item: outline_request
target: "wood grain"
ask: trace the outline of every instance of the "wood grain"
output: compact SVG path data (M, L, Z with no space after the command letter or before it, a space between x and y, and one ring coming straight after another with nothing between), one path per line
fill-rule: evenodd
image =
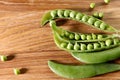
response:
M105 16L103 20L115 27L115 28L120 29L120 23L119 25L120 19L120 0L111 0L111 2L109 5L105 5L102 0L0 0L0 55L5 55L13 57L14 58L6 62L0 62L0 80L69 80L60 77L51 72L47 65L47 61L50 60L55 60L62 63L73 64L83 64L76 60L67 52L61 50L55 45L50 27L47 24L44 28L40 28L40 21L43 14L52 9L56 9L60 8L69 9L80 11L91 15L94 11L104 12ZM73 21L67 20L65 24L63 24L64 28L67 29L71 30L75 30L77 29L81 31L84 30L93 31L93 32L97 30L90 28L87 26L83 24ZM93 77L94 78L80 79L81 80L120 80L120 71L116 71L118 72L109 73L104 75ZM13 68L23 68L24 74L19 75L17 76L13 74ZM89 10L89 5L91 2L95 2L96 6L94 10L92 11ZM119 59L113 62L120 63Z

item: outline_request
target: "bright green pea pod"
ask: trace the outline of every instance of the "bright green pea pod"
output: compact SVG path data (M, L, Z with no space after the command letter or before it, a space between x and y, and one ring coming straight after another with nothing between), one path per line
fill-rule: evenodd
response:
M50 11L45 14L44 15L41 20L41 25L43 26L48 22L51 20L59 18L64 18L62 19L66 18L64 19L70 19L75 20L90 26L97 29L107 32L117 32L117 29L114 28L101 20L98 19L92 16L90 16L86 14L81 13L73 10L71 10L63 9L65 10L61 9L57 9L59 10L54 10Z
M90 42L103 41L107 39L112 38L115 36L116 37L115 35L99 34L92 34L94 33L86 34L73 32L65 30L62 28L56 26L56 22L52 20L51 19L50 24L51 27L54 33L55 31L58 35L59 36L63 38L60 38L64 40L63 41L77 42Z
M52 71L56 74L62 77L70 79L74 79L87 78L103 74L116 71L120 70L120 65L118 64L106 63L96 64L92 64L78 65L68 65L52 62L54 61L48 61L48 65L51 70Z
M74 52L71 53L73 57L82 62L89 64L101 63L106 62L113 60L114 60L120 57L120 46L110 49L98 52L82 53L78 53Z

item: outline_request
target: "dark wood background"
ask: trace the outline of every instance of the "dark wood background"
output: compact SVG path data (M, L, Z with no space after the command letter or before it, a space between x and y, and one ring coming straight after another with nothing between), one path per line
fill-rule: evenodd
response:
M50 70L47 65L47 61L50 60L55 60L64 63L71 64L82 64L82 63L74 59L68 52L60 50L55 44L53 40L53 38L51 30L48 24L43 28L40 28L40 21L42 16L48 11L54 9L70 9L80 11L91 15L94 11L104 12L104 21L118 29L120 29L120 0L111 0L110 4L109 5L105 5L103 1L104 0L0 0L0 55L5 55L10 56L10 60L6 62L1 62L0 60L0 80L67 80L56 75L52 72ZM86 32L90 31L93 32L97 30L90 28L83 24L74 21L68 20L61 20L61 22L65 21L66 23L62 25L67 29L75 31L76 30L82 32L86 31ZM120 80L120 71L116 71L118 72L109 73L104 75L93 77L94 78L80 79L81 80ZM13 74L13 68L22 68L23 74L17 76ZM91 2L95 2L96 6L94 10L92 11L89 10L89 5ZM113 61L114 62L120 63L120 59Z

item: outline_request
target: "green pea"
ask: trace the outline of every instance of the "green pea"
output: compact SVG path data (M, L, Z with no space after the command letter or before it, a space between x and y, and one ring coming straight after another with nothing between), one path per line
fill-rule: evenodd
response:
M110 39L109 39L105 41L106 45L109 46L112 44L112 40Z
M92 44L94 45L94 49L97 49L101 46L99 45L101 44L97 43Z
M97 21L93 24L97 27L100 27L100 24L103 22L99 21Z
M21 73L20 70L21 69L15 68L14 69L14 73L15 75L19 75Z
M88 44L87 46L87 50L92 50L93 49L93 45L92 44Z
M100 20L102 17L103 19L104 13L100 12L99 15Z
M87 35L87 40L91 40L92 38L92 36L91 35Z
M92 33L92 38L95 39L98 37L96 35Z
M82 21L85 22L87 21L89 17L85 15L82 17Z
M104 42L100 42L100 44L101 48L105 47L105 43Z
M68 43L67 48L67 49L72 50L74 46L73 45L72 43Z
M70 33L67 31L65 31L65 36L68 37L69 37Z
M81 39L84 40L86 39L86 35L82 34L81 35Z
M94 24L95 20L94 18L89 18L88 21L89 24Z
M75 38L74 34L70 34L69 37L70 39L74 39Z
M76 33L75 34L75 39L78 40L80 39L80 35Z
M67 17L69 17L70 11L69 10L65 10L64 12L64 16Z
M76 18L77 20L81 20L83 16L83 14L81 13L77 13Z
M99 40L103 38L103 37L104 36L99 34L97 38L99 39Z
M54 19L57 15L57 12L58 11L54 10L50 12L51 15Z
M94 12L93 14L93 18L94 17L98 18L99 14L98 12Z
M58 16L62 18L63 16L64 18L64 10L58 10L57 12Z
M63 48L67 47L67 43L62 43L59 45Z
M75 43L74 48L74 50L79 50L80 49L80 45L77 43Z
M3 55L0 56L1 61L4 61L2 62L7 61L7 56Z
M70 12L70 17L73 18L76 16L76 12L75 11L71 11L73 12Z
M90 6L90 8L94 8L95 7L95 3L91 3Z
M120 40L116 38L116 39L113 40L115 45L118 44L119 44Z
M85 44L81 44L81 50L83 50L83 51L87 49L87 46Z
M107 5L110 1L111 0L104 0L104 1Z
M107 24L103 23L100 24L100 29L104 30L109 26Z

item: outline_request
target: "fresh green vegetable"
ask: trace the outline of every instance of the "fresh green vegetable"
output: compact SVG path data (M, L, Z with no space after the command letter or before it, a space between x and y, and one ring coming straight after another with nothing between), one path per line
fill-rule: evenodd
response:
M15 68L13 70L15 75L19 75L21 73L20 70L21 69Z
M120 70L120 65L118 64L103 63L99 64L92 64L86 65L88 64L84 65L75 65L77 66L73 65L68 65L56 63L52 61L48 61L48 65L51 70L52 71L56 74L62 77L70 79L86 78L93 77L94 76L103 74L116 71Z
M7 56L3 55L0 56L1 60L2 61L7 61Z
M90 3L90 8L94 8L95 7L95 3Z

